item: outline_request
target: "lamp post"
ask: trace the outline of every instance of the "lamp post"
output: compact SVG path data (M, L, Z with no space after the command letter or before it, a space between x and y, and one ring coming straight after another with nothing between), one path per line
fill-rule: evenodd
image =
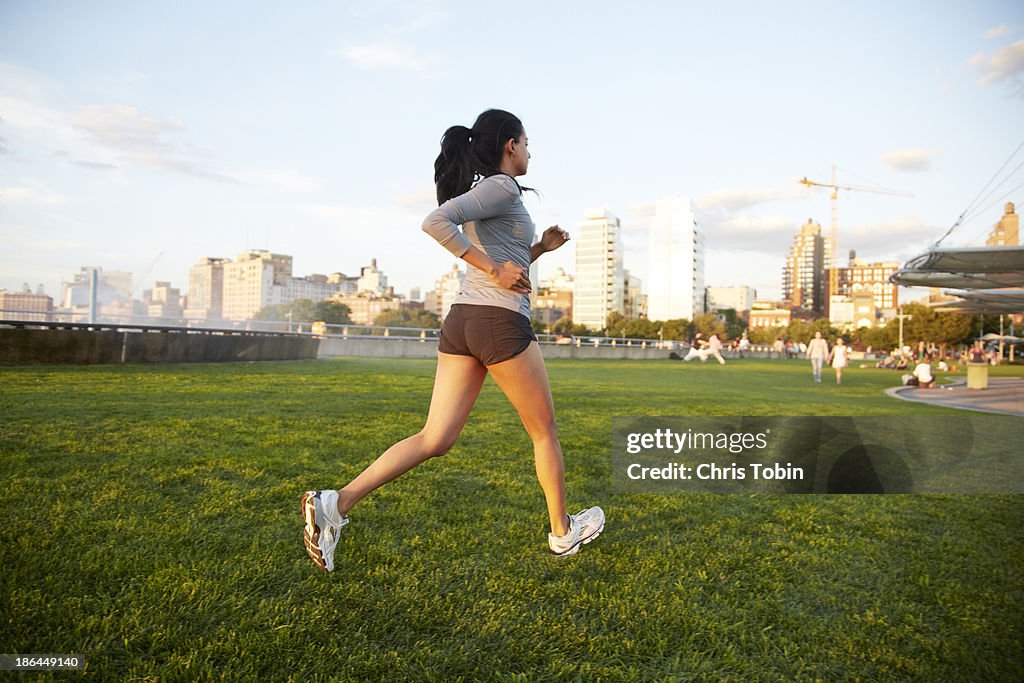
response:
M903 323L904 319L912 319L913 315L903 314L901 309L901 312L896 316L899 320L899 348L901 353L904 345L903 340Z

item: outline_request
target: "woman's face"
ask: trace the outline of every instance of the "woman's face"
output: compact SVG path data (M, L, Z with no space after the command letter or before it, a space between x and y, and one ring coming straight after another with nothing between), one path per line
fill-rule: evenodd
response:
M524 175L527 173L530 156L528 148L528 139L525 130L519 138L520 139L512 141L511 150L512 153L510 161L513 169L515 172L511 175L518 176Z

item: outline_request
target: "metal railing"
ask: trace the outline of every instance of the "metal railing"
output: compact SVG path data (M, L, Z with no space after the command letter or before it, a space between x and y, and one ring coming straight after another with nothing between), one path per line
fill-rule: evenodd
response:
M87 312L51 311L0 309L0 325L55 327L67 327L99 329L122 329L182 331L206 331L218 333L239 332L308 335L335 339L413 340L437 342L441 329L415 327L348 324L327 324L281 321L170 318L133 315L98 315L96 322L89 322ZM539 343L547 345L570 345L578 347L607 348L632 348L684 352L689 350L691 345L685 341L619 337L583 336L560 334L537 334ZM752 345L743 351L755 353L773 353L778 351L771 345ZM739 355L738 349L727 347L722 351L726 356Z

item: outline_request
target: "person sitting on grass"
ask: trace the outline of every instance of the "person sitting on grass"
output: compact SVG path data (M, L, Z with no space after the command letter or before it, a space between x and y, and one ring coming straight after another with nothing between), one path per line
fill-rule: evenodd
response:
M935 383L930 361L930 355L925 354L915 368L912 375L917 379L917 385L921 388L933 388Z

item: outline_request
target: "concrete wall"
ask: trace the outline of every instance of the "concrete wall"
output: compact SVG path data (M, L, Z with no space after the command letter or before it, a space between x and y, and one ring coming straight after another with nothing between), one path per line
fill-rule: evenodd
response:
M321 340L318 358L343 356L395 358L435 358L437 353L437 342L434 338L426 340L389 338L360 339L356 338L326 338ZM663 349L629 347L621 345L616 347L604 346L600 347L586 346L544 344L540 347L545 358L583 358L648 360L653 359L668 359L670 351Z
M0 365L63 364L91 364L205 362L312 359L317 357L318 340L310 337L263 335L221 335L190 333L134 332L49 329L0 329Z

